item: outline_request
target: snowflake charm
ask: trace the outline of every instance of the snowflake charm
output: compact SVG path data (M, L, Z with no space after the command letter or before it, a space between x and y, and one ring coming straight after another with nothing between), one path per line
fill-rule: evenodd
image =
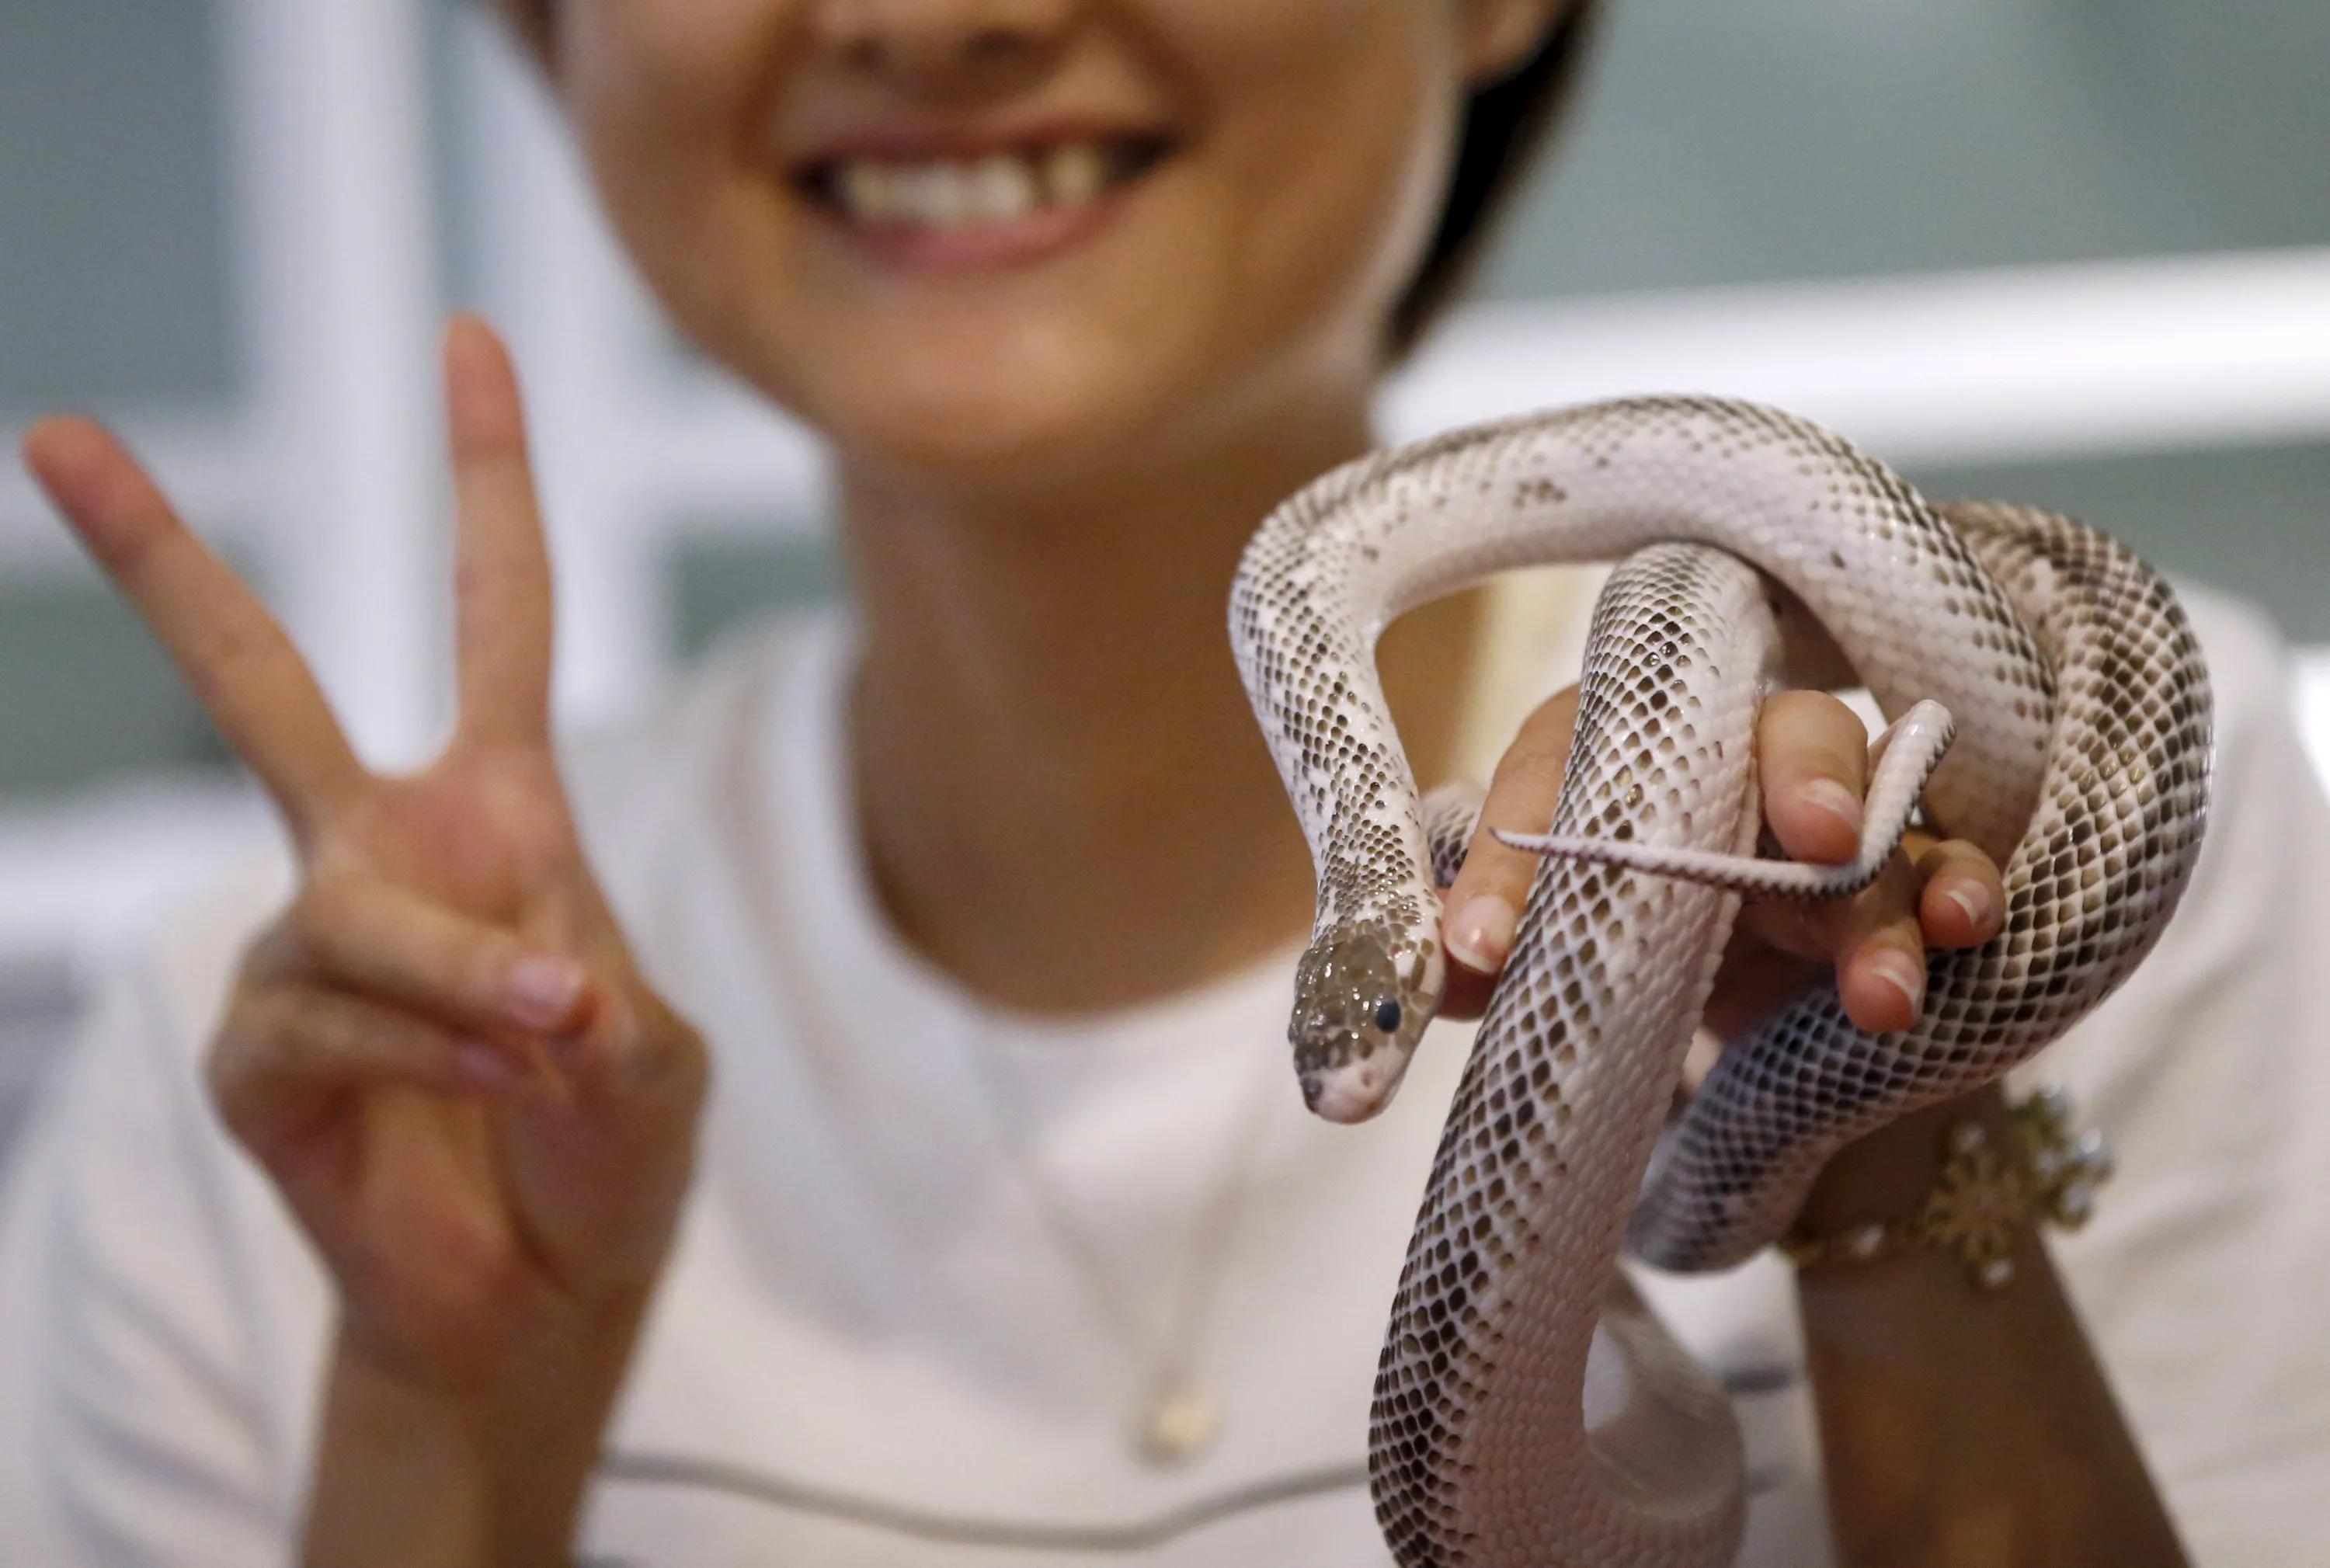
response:
M1935 1188L1927 1195L1917 1228L1921 1240L1964 1261L1977 1283L1987 1289L2001 1289L2014 1278L2015 1269L2010 1253L2015 1231L2032 1217L2030 1187L2022 1171L1989 1146L1989 1138L1981 1125L1966 1121L1951 1129L1949 1158Z
M2068 1096L2051 1087L2009 1107L2015 1134L2002 1149L1983 1124L1970 1120L1952 1125L1945 1137L1939 1176L1913 1217L1904 1220L1871 1220L1828 1237L1792 1231L1779 1245L1798 1268L1834 1262L1870 1262L1917 1246L1957 1257L1978 1287L1995 1290L2012 1283L2017 1272L2013 1254L2018 1231L2044 1223L2077 1230L2092 1214L2097 1190L2112 1173L2112 1157L2099 1132L2073 1130Z
M2069 1095L2059 1087L2051 1086L2012 1107L2023 1140L2039 1212L2051 1223L2067 1230L2078 1230L2091 1215L2098 1190L2113 1175L2114 1157L2100 1130L2091 1129L2080 1133L2073 1129Z

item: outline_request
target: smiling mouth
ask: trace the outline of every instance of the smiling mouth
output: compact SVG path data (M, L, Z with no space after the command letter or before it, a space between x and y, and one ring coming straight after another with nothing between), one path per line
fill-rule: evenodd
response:
M1047 213L1067 214L1095 206L1113 192L1147 175L1172 152L1172 139L1160 133L1075 137L1037 146L992 151L972 157L905 157L851 155L813 161L795 175L796 185L811 202L851 226L869 230L935 231L999 228Z

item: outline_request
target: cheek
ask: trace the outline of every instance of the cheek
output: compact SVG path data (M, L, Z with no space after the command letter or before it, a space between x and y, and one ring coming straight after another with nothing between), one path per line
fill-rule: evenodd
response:
M787 8L753 0L562 0L571 5L559 74L560 97L607 216L667 311L717 356L723 354L721 320L736 313L738 288L781 243L785 203L767 167L746 156L745 134L767 90L774 44Z
M1322 4L1301 9L1336 13L1336 26L1323 24L1273 80L1259 80L1222 118L1224 165L1243 231L1237 257L1248 307L1299 321L1307 309L1327 326L1374 334L1418 264L1443 199L1458 107L1459 79L1445 26L1432 24L1441 6L1386 0L1377 4Z

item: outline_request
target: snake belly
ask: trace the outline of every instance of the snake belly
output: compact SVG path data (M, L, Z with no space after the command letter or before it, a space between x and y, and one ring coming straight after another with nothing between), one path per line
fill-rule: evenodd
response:
M1738 894L1635 869L1546 861L1443 1134L1379 1364L1369 1451L1378 1516L1401 1563L1714 1565L1731 1559L1743 1512L1738 1440L1722 1395L1633 1296L1615 1265L1621 1244L1666 1268L1727 1267L1775 1239L1833 1150L1890 1119L1998 1078L2096 1006L2151 948L2191 874L2208 802L2210 698L2199 649L2167 585L2126 550L2072 521L1999 505L1934 509L1887 469L1818 428L1754 404L1648 398L1551 411L1370 457L1324 477L1274 512L1249 547L1232 595L1232 638L1247 687L1314 854L1320 900L1289 1032L1306 1101L1336 1120L1369 1116L1392 1094L1444 982L1430 834L1371 666L1375 635L1403 609L1512 565L1627 558L1598 606L1556 832L1745 855L1757 830L1750 737L1776 637L1758 572L1782 584L1820 620L1890 716L1932 697L1957 716L1960 740L1927 785L1928 813L2004 864L2008 902L2002 933L1981 949L1932 959L1926 1012L1910 1030L1871 1037L1846 1022L1833 990L1814 992L1729 1047L1642 1180Z

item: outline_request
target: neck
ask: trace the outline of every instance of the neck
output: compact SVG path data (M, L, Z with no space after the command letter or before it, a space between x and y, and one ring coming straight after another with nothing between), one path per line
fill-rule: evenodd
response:
M1224 976L1300 939L1313 897L1309 855L1236 675L1225 627L1228 587L1243 544L1272 506L1308 479L1369 446L1364 399L1264 422L1201 450L1158 456L1073 482L973 496L845 462L841 486L863 621L863 654L849 712L859 827L877 891L896 929L931 960L989 999L1032 1012L1078 1012L1130 1005ZM1475 607L1458 599L1405 619L1385 640L1378 666L1420 779L1443 773L1472 659Z

